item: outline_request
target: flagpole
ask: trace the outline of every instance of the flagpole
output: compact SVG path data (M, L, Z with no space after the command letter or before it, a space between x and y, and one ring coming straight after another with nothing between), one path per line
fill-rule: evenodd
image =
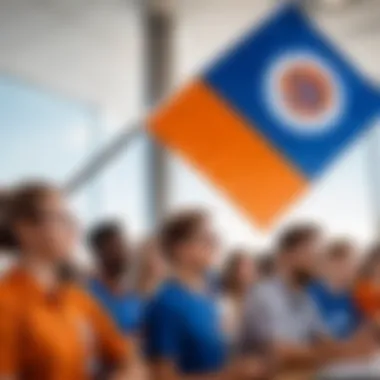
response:
M172 68L171 62L172 52L172 33L174 0L142 0L140 8L145 46L145 70L144 77L146 81L145 100L147 114L166 94L169 87ZM93 155L85 165L76 172L64 184L65 189L70 195L78 190L107 166L118 154L129 146L134 141L136 137L143 134L145 130L146 116L125 126L120 133L103 149ZM167 204L167 194L168 168L167 159L164 149L152 140L149 140L148 147L148 194L150 220L154 223L162 217L166 210Z
M64 185L64 189L68 194L72 194L83 186L104 168L123 150L134 141L136 137L142 133L142 121L135 121L137 122L125 126L122 132L115 137L107 146L94 154L85 165L76 172Z

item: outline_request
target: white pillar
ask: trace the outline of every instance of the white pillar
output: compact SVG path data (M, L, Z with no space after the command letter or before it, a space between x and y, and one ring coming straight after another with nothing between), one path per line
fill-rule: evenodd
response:
M173 68L173 44L174 0L142 0L143 8L143 19L145 50L146 74L146 102L148 110L158 104L168 92L171 83ZM149 145L148 181L149 183L149 210L151 217L152 224L155 225L164 215L167 209L168 181L169 181L167 157L164 149L152 139Z

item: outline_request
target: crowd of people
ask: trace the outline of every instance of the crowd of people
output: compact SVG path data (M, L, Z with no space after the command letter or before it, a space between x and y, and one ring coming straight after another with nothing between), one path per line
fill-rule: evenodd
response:
M0 379L57 380L146 380L237 380L339 378L380 378L380 246L375 245L366 253L349 239L327 239L322 228L312 223L303 223L289 226L280 232L270 251L259 258L251 252L241 249L231 250L222 266L215 264L221 249L218 234L214 231L210 216L203 210L185 210L169 216L146 241L137 247L132 244L122 224L117 221L103 221L86 233L86 244L95 265L95 270L85 272L75 267L73 258L78 241L84 238L61 190L49 184L34 182L16 186L0 196L0 242L2 250L14 255L16 263L0 278Z

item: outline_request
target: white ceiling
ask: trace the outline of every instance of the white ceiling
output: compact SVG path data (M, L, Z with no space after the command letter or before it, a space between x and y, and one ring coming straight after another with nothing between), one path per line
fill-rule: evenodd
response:
M0 71L19 77L32 83L82 101L88 102L121 116L133 111L141 100L135 88L141 88L139 81L141 70L140 36L138 32L139 22L136 4L128 0L0 0Z
M22 78L29 82L97 106L120 122L137 113L142 102L143 76L142 41L139 7L141 0L0 0L0 71ZM177 79L187 77L207 61L229 41L234 38L250 25L265 15L276 1L262 0L177 0ZM371 78L380 78L380 27L376 30L373 20L377 15L380 20L380 0L359 1L356 6L330 9L316 10L317 19L331 35L358 63ZM363 26L370 30L360 32L354 30Z

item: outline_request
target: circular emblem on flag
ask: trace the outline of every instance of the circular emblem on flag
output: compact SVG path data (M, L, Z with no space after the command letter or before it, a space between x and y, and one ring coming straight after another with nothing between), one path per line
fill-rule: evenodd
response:
M333 128L342 112L344 100L340 78L330 66L319 57L312 54L300 54L287 54L279 58L270 68L266 78L266 96L270 107L270 111L276 115L284 125L303 133L319 133Z

